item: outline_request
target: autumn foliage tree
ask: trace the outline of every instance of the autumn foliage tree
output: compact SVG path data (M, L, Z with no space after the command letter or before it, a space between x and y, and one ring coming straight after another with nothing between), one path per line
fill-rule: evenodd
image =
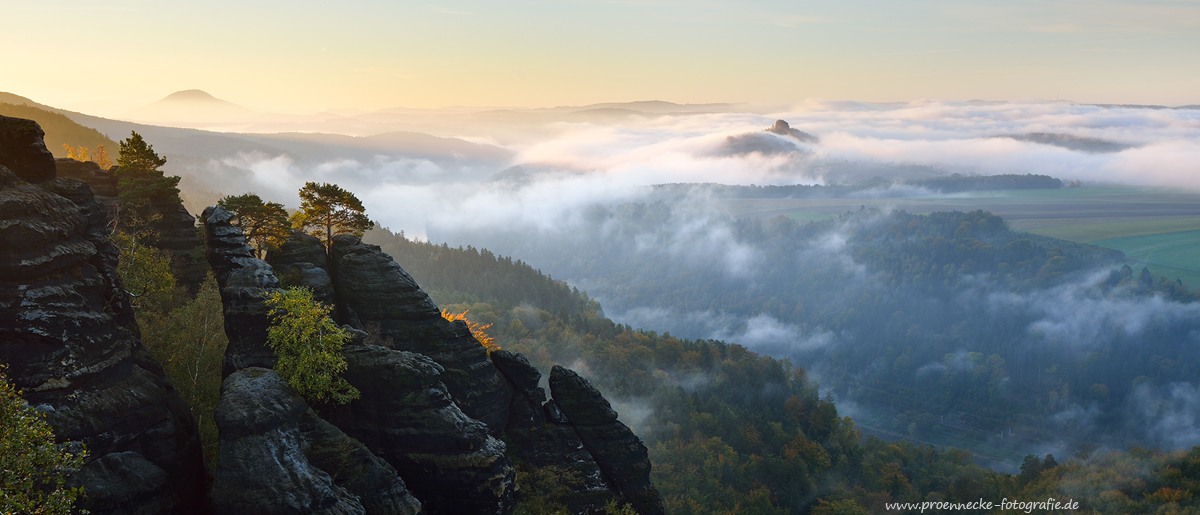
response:
M217 205L234 213L236 218L231 222L242 229L247 240L257 251L259 258L263 258L270 248L278 247L287 239L290 226L287 213L283 205L275 202L264 202L257 194L245 194L238 196L227 196L219 200Z
M90 161L96 163L101 169L107 169L114 165L104 144L100 144L93 150L83 146L75 147L64 143L62 146L68 155L68 158L83 162Z
M461 320L467 325L473 337L486 349L489 354L493 351L501 349L501 346L496 342L494 338L487 334L486 330L493 326L493 324L482 324L471 321L466 318L467 311L456 314L452 313L447 309L443 309L441 314L444 319L451 322Z
M374 227L374 223L365 214L365 209L359 199L352 193L334 184L307 182L299 192L301 203L300 209L292 218L293 227L302 230L319 238L325 245L328 252L331 248L333 236L340 234L353 234L360 237L368 230Z

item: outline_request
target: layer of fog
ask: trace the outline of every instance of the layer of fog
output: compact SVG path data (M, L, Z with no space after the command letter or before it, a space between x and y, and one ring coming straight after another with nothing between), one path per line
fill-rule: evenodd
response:
M461 163L449 149L445 158L382 151L365 158L360 147L339 153L337 141L322 144L322 153L331 156L322 164L283 146L268 149L262 136L248 137L253 145L229 135L229 151L222 154L220 142L208 141L200 159L190 158L167 166L195 189L227 193L254 191L295 208L295 190L307 180L332 180L358 193L382 224L419 234L429 222L451 225L476 222L478 210L461 208L484 203L505 211L526 211L536 204L538 215L569 210L581 202L610 202L626 199L634 186L676 182L713 182L727 184L809 184L857 181L877 176L886 180L919 178L942 174L1046 174L1064 179L1195 188L1195 174L1200 171L1200 111L1111 108L1054 103L974 105L967 103L915 102L900 106L842 102L808 101L783 112L769 114L733 113L665 115L651 113L610 123L552 121L536 137L512 138L495 122L485 128L463 128L460 134L438 134L503 147L504 151L490 160ZM523 165L537 172L538 190L515 195L478 180L514 165ZM1091 152L997 136L1020 136L1036 133L1107 141L1125 149L1117 152ZM762 131L778 118L788 120L792 127L820 137L816 144ZM181 141L174 153L184 152L191 136Z
M601 298L608 314L619 322L687 337L724 339L779 357L810 359L827 350L854 343L854 334L836 334L824 327L782 321L764 313L730 313L638 304L601 277L581 276L582 263L597 256L563 256L579 238L619 238L622 251L654 256L683 267L716 272L716 279L753 290L764 254L734 238L723 214L701 192L670 207L670 217L634 233L615 233L618 227L601 224L598 232L582 230L595 225L595 206L611 209L659 200L644 186L664 183L815 184L861 180L876 176L888 180L954 173L972 174L1035 173L1073 180L1195 188L1200 165L1200 111L1109 108L1054 103L992 104L922 102L884 106L858 103L810 101L771 115L740 113L642 116L613 123L556 121L548 125L543 137L502 145L512 158L470 163L400 154L333 158L313 165L284 153L237 152L196 162L176 172L203 188L227 194L253 192L295 208L296 192L307 181L334 182L356 193L379 225L417 237L479 247L522 259ZM963 303L1029 320L1028 341L1077 349L1103 344L1113 334L1140 334L1149 323L1192 323L1200 317L1195 308L1157 298L1114 298L1096 292L1097 276L1084 276L1042 295L1021 295L978 290L983 296L964 295ZM1184 384L1138 390L1144 410L1129 409L1148 429L1145 437L1172 448L1195 441L1179 429L1196 420L1195 386ZM830 303L847 302L881 284L844 250L844 235L833 230L794 259L805 266L826 266L849 282ZM1022 136L1038 132L1109 142L1123 150L1095 152L1000 136ZM777 119L787 119L792 127L820 137L814 144L762 131ZM929 195L926 190L899 185L858 192L864 199ZM1081 403L1062 409L1062 423L1087 423L1091 407ZM954 366L954 360L924 364L925 374ZM507 142L516 138L463 134L474 141ZM491 181L485 177L521 165ZM935 310L939 301L924 299Z

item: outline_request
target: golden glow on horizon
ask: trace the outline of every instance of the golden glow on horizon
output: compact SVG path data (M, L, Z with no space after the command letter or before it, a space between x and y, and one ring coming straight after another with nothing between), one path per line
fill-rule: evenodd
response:
M393 107L432 108L456 105L541 107L655 99L684 103L735 102L784 104L812 97L861 100L1066 98L1082 102L1200 104L1200 68L1182 65L1194 61L1200 45L1200 5L1181 2L1029 2L962 5L956 2L858 2L852 5L802 4L778 2L630 2L512 3L457 2L438 5L395 5L383 2L329 3L298 1L284 9L262 2L217 2L175 5L118 0L101 7L80 0L4 7L9 21L0 41L9 50L0 55L0 89L53 105L108 114L154 102L177 90L202 89L222 99L265 112L316 112L332 108L379 109Z

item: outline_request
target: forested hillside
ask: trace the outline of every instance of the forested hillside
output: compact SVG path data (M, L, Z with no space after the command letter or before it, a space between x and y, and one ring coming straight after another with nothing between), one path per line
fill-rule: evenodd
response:
M1062 181L1049 176L1028 174L1016 175L965 176L955 174L948 176L916 180L890 181L878 177L851 184L748 185L704 184L683 183L655 185L654 189L656 193L676 198L694 195L698 192L720 198L841 198L859 195L872 196L871 192L879 190L896 189L898 193L919 191L945 194L972 191L987 191L1033 189L1057 189L1063 187Z
M978 498L1040 500L1048 496L1079 499L1083 508L1105 513L1151 512L1161 506L1193 507L1200 469L1190 465L1196 452L1167 454L1134 449L1131 453L1095 452L1096 446L1081 446L1058 457L1026 456L1020 476L991 472L976 465L971 452L917 445L903 441L889 443L870 435L863 440L854 421L840 413L834 401L820 395L818 383L792 363L751 352L742 346L711 340L690 340L616 324L601 315L598 304L560 281L555 281L523 263L472 248L458 248L413 241L385 231L372 231L367 238L393 256L444 307L492 327L488 331L504 348L525 353L542 370L561 362L582 370L611 398L619 399L618 412L647 441L654 464L654 480L664 495L669 513L879 513L887 502L972 501ZM1138 482L1134 470L1151 470L1152 481ZM498 287L510 281L522 283L520 288ZM918 429L927 431L926 420L918 419Z
M114 156L118 149L115 142L105 135L96 130L80 125L64 115L23 104L15 104L0 102L0 115L34 120L40 125L46 135L44 142L47 148L57 157L68 157L67 151L63 148L64 144L73 147L83 147L94 149L101 145L105 146Z
M1012 231L1002 218L983 211L916 214L865 209L822 222L803 224L781 216L769 220L724 218L680 203L593 205L570 230L531 236L520 231L456 234L490 247L500 247L537 262L602 301L610 316L623 322L691 338L715 338L736 342L804 367L866 426L881 434L973 449L977 454L1013 467L1029 452L1066 451L1085 441L1121 448L1133 444L1180 449L1200 442L1200 436L1185 428L1200 418L1184 393L1198 391L1188 371L1200 364L1200 307L1196 295L1178 281L1122 266L1119 252Z
M503 348L524 353L542 371L557 363L568 364L586 375L611 398L617 399L620 416L648 443L654 464L653 479L664 496L669 513L803 513L821 498L848 499L843 506L866 506L887 499L922 499L932 491L946 496L953 480L965 473L981 479L994 475L974 465L968 452L937 452L908 444L891 445L873 437L863 444L852 420L840 416L831 400L820 398L817 384L789 362L755 354L741 346L715 341L686 340L616 324L600 313L598 304L560 281L555 281L523 263L472 248L452 248L408 240L385 231L372 231L366 239L393 256L442 307L454 312L467 311L470 319L493 327L488 331Z

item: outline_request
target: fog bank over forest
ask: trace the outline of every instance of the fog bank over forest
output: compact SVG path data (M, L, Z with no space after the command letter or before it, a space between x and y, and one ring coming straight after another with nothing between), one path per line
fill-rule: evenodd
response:
M1168 285L1141 283L1137 270L1114 279L1120 259L1091 248L1018 235L984 214L920 223L887 202L939 194L911 183L888 185L888 181L912 181L952 175L1039 174L1090 185L1112 183L1191 188L1200 163L1200 110L1105 107L1055 103L916 102L890 105L812 100L777 113L621 113L617 116L550 120L536 129L481 125L435 136L461 138L442 154L339 153L335 145L322 154L256 149L189 160L194 169L174 170L204 188L231 194L251 191L294 208L296 190L307 181L335 182L358 195L379 225L417 239L481 248L522 260L597 297L614 321L685 337L720 339L793 360L866 417L891 403L889 389L914 402L903 410L917 435L933 416L987 432L1013 427L1045 451L1091 438L1117 447L1130 441L1172 448L1200 443L1181 428L1200 420L1194 385L1179 367L1194 360L1200 316L1195 305L1167 295ZM877 199L879 208L811 226L792 221L738 219L708 188L648 188L663 183L714 183L740 185L856 184L873 183L853 196ZM764 130L785 119L796 132ZM933 229L949 247L932 248ZM1120 371L1096 364L1134 363ZM945 194L970 202L978 193Z
M764 114L737 112L663 114L625 110L619 116L525 115L518 111L492 118L477 116L455 124L445 121L461 114L425 114L419 121L402 118L372 126L381 132L401 128L419 131L418 121L441 140L423 142L427 152L417 152L412 145L401 148L362 138L306 136L307 146L262 135L228 135L253 142L235 145L226 141L198 151L194 145L162 143L167 155L182 154L167 167L182 176L189 189L237 194L241 188L294 207L296 190L307 180L336 182L360 194L373 216L384 225L421 237L429 226L521 225L544 227L557 225L580 205L641 199L639 186L664 183L781 184L853 183L869 179L916 179L953 174L1041 174L1069 180L1193 188L1200 161L1200 110L1105 107L1059 103L919 102L887 104L810 100L778 112ZM763 131L778 119L788 120L793 128L816 138L816 142ZM501 172L503 187L485 181ZM319 125L296 128L320 131Z

